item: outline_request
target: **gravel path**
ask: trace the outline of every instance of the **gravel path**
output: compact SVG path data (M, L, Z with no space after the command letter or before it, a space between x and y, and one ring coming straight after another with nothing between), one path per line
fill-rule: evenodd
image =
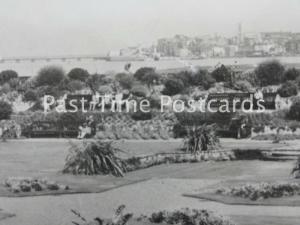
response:
M216 184L220 180L188 179L153 179L148 181L126 186L106 192L95 194L81 194L57 196L28 197L22 198L0 198L0 207L7 212L14 213L18 216L0 222L1 225L14 225L18 224L27 225L62 225L71 224L71 221L76 219L70 211L70 209L76 209L85 217L89 219L98 216L110 217L114 209L121 204L126 204L128 211L136 214L134 215L145 214L149 214L155 211L164 209L169 210L177 209L187 207L202 209L210 209L224 215L230 216L234 215L238 216L249 215L253 216L280 217L299 217L300 213L300 207L283 207L261 206L239 206L225 205L218 203L183 197L182 193L192 192L210 185Z

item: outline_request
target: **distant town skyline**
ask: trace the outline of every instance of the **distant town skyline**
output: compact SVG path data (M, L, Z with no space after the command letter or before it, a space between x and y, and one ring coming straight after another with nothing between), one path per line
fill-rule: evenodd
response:
M29 0L25 1L17 0L1 0L0 5L0 57L38 55L98 54L104 54L109 51L139 45L150 45L160 38L172 37L176 34L181 34L189 36L198 36L219 34L228 37L238 35L238 24L241 23L245 33L251 32L283 31L300 32L299 22L300 18L300 0L294 0L183 0L151 0L146 1L134 0L91 0L87 1L79 0Z

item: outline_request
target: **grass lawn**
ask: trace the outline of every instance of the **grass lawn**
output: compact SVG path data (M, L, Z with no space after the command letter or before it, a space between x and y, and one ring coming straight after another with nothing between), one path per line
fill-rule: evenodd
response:
M155 177L162 178L181 178L204 179L259 179L263 180L270 179L275 180L287 177L292 166L291 162L280 163L272 162L248 161L224 162L209 162L193 164L184 164L162 165L142 170L127 173L124 178L118 178L111 176L74 176L60 173L64 165L64 161L67 154L69 145L68 140L60 139L32 139L28 140L9 141L0 145L0 182L6 178L16 176L45 178L56 181L65 185L69 185L71 189L68 193L79 192L101 192L113 188L141 181ZM121 141L115 142L116 146L124 150L128 153L125 157L151 154L161 152L173 152L183 145L180 140L171 140L169 141ZM2 186L0 186L0 196L15 196L15 194L10 193ZM228 139L224 144L225 148L232 147L234 140ZM49 194L49 192L38 192L34 193L23 193L18 195L32 195ZM278 168L277 173L273 174L274 168ZM271 142L265 142L265 148ZM56 194L65 193L63 192L56 192ZM255 143L250 146L255 146ZM250 144L243 144L246 146Z
M5 143L0 143L0 184L6 178L12 176L25 176L45 178L70 186L72 192L89 192L98 193L125 185L122 189L116 189L102 194L81 195L80 205L86 205L84 213L99 213L96 209L91 211L89 207L95 208L105 202L100 211L106 212L108 203L113 208L124 200L130 209L145 210L152 211L150 206L151 201L161 202L162 197L164 201L163 206L174 207L178 197L184 206L195 205L206 209L211 203L203 201L199 203L197 199L183 198L182 194L192 190L202 192L221 185L250 181L274 181L286 179L289 175L294 163L293 161L285 161L281 162L252 160L240 161L208 162L197 163L167 164L127 173L124 178L118 178L111 176L77 176L61 174L61 170L64 165L64 160L68 152L68 141L63 139L53 139L47 140L33 139L26 140L9 141ZM48 200L59 207L48 209L53 211L53 216L49 217L49 221L53 222L54 214L58 215L56 224L69 214L70 207L74 205L79 195L70 196L65 195L58 199L50 195L42 197L21 199L17 198L2 198L6 196L14 196L0 185L0 198L6 202L0 207L18 215L14 218L5 220L9 224L15 224L19 221L26 225L44 219L39 209L47 212ZM161 152L172 152L181 146L182 142L178 139L168 141L119 141L115 144L128 152L128 157L135 155L143 155ZM261 225L270 224L293 225L300 218L266 216L248 215L243 216L228 212L239 225ZM289 143L285 144L275 145L269 142L251 142L247 140L237 141L229 139L223 141L224 148L245 148L245 149L262 147L267 149L286 148L298 148ZM28 212L24 209L20 209L14 204L32 204ZM146 194L140 194L145 198L140 204L138 199L139 191L149 193L149 200ZM173 181L171 185L164 185L166 178L178 179L178 183ZM195 182L194 186L181 187L183 178L185 183ZM140 182L152 178L160 178L159 180L148 183ZM163 196L159 196L159 188L164 188ZM136 182L139 183L132 186L125 186ZM227 205L222 206L218 205L222 209L226 209ZM32 201L37 202L35 208ZM152 187L153 182L158 185ZM52 193L39 193L43 194L54 194ZM113 196L112 200L108 201ZM155 206L160 206L154 203Z

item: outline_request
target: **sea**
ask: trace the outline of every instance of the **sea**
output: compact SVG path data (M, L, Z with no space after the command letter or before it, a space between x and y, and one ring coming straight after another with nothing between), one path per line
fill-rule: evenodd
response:
M60 66L67 72L76 67L84 68L92 74L96 73L101 74L113 74L124 71L124 66L129 63L131 64L131 73L142 67L153 67L160 71L169 70L173 70L190 67L192 68L197 67L203 68L212 67L216 67L221 64L233 66L241 66L246 65L254 68L261 62L272 59L276 59L287 65L300 68L300 56L294 57L254 57L232 58L209 58L193 60L195 59L181 59L177 58L167 59L161 59L157 61L151 59L142 61L111 61L88 59L81 59L80 61L75 59L58 60L44 61L35 60L34 62L28 61L22 61L18 62L14 61L8 61L0 63L0 71L11 69L16 71L21 76L35 76L41 68L51 65Z

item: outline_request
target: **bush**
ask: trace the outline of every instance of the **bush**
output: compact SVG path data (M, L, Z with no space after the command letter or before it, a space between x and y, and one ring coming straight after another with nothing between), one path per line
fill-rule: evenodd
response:
M112 142L92 141L93 142L83 143L83 145L76 145L71 142L70 152L66 159L66 162L62 173L83 174L87 175L106 174L111 174L115 176L123 176L124 172L126 172L125 165L122 159L118 158L116 155L120 150L112 146Z
M278 92L281 97L289 97L294 96L298 94L298 88L296 84L292 81L288 81L286 82L279 88Z
M75 92L75 91L84 89L86 86L87 85L83 82L79 80L72 80L66 85L66 89L70 91L71 92Z
M86 82L86 83L90 88L93 92L99 91L98 90L98 88L103 85L109 85L107 84L111 83L111 79L106 76L107 75L101 74L94 74L90 76L89 77Z
M12 106L8 103L4 101L1 101L0 99L0 121L2 120L6 120L10 119L10 117L13 111Z
M298 102L294 102L291 107L288 113L288 117L293 120L297 120L300 121L300 101L296 101Z
M71 70L68 74L69 79L74 80L78 80L84 82L88 79L89 75L88 71L81 68L75 68Z
M283 77L283 81L293 81L297 79L299 76L300 78L300 74L299 70L298 70L294 68L289 68L289 69L285 71Z
M222 64L222 65L214 70L211 74L212 77L218 82L232 82L232 71L228 68Z
M260 86L276 85L280 84L283 78L284 68L284 67L279 61L275 60L270 60L272 61L266 61L260 64L259 65L255 70L255 73L259 82Z
M11 80L12 79L17 78L18 76L17 72L16 72L12 70L5 70L1 72L0 75L0 84L3 84Z
M143 97L143 98L147 97L149 92L148 93L148 89L145 86L141 85L137 85L133 87L130 91L133 95L139 97Z
M245 92L251 92L253 89L252 85L247 81L245 80L238 80L240 81L236 81L235 84L235 88L240 91Z
M36 78L36 86L43 86L45 85L54 86L58 85L65 77L65 74L62 68L61 67L53 66L46 66L40 70Z
M115 78L116 80L117 81L118 81L122 88L127 89L131 89L133 87L134 81L135 80L133 76L130 74L124 73L120 73L118 74L117 74Z
M195 85L200 85L204 87L207 90L212 87L215 83L216 81L207 70L203 70L201 69L196 73L192 75L192 84Z
M142 67L135 72L134 77L136 80L140 81L148 86L150 86L158 82L160 78L160 76L156 73L155 68L149 67Z
M27 90L29 91L26 91L23 97L23 101L28 102L36 102L38 100L38 96L36 92L37 91L31 90Z
M178 79L168 78L170 79L167 79L164 85L165 86L162 92L162 94L172 96L180 93L185 87L184 82L182 80Z

